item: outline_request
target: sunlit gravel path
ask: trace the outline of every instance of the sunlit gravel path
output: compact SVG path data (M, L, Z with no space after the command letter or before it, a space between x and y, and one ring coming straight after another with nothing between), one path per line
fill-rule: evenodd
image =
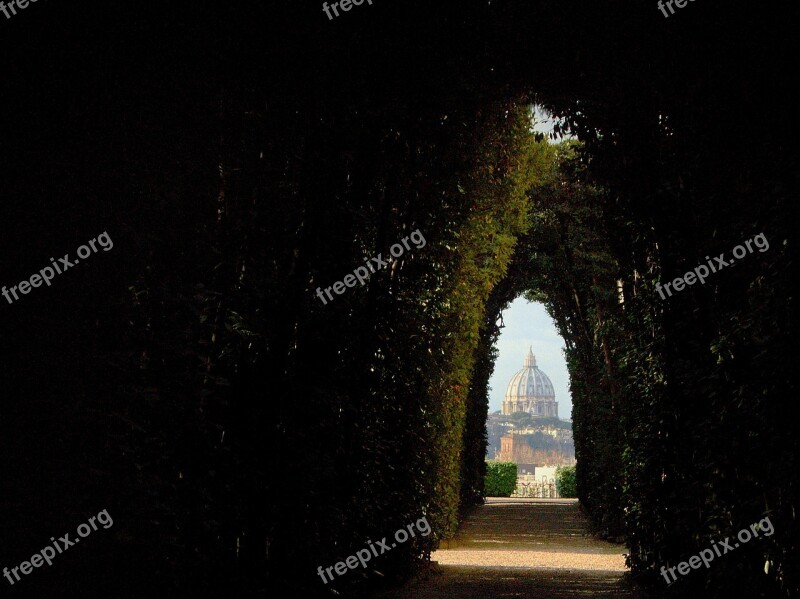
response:
M490 499L464 522L455 538L441 547L431 558L436 564L403 588L379 596L384 599L459 599L599 597L640 598L645 597L622 582L625 572L624 547L595 539L587 533L586 520L575 500L516 499Z

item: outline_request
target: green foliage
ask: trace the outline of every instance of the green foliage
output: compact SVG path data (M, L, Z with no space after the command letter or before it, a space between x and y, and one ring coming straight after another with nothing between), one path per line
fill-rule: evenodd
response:
M748 220L745 191L715 180L738 200L730 208L723 241L698 245L696 238L712 239L722 215L722 195L709 201L699 222L676 219L673 205L653 209L636 204L641 191L626 193L624 184L602 163L591 172L587 158L591 152L614 153L613 144L590 138L586 147L572 142L559 147L559 179L532 189L531 228L519 242L506 279L497 287L490 302L492 320L518 292L545 303L565 341L567 363L570 374L577 465L574 476L577 493L598 532L612 537L624 536L631 550L629 560L635 574L646 579L665 563L674 563L767 513L778 514L792 531L791 503L782 494L793 485L768 466L770 450L796 457L797 443L772 399L793 394L779 348L792 345L785 331L794 330L793 320L778 307L780 301L791 302L787 272L791 262L780 240L790 236L785 224L766 214L760 222ZM725 568L685 583L700 589L745 588L756 597L795 587L794 566L778 556L777 546L793 546L791 539L777 537L736 556L743 574L734 576ZM727 250L756 233L767 229L778 232L771 250L741 270L716 273L716 278L663 301L655 291L655 283L681 274L699 262L702 255ZM772 566L781 560L788 573L771 577L770 588L757 588L751 580L768 559ZM681 202L680 185L673 181L657 192ZM531 421L521 414L511 419L520 426ZM599 171L609 189L597 184ZM634 154L625 154L624 160L635 162Z
M516 488L517 480L517 465L512 462L503 462L487 461L486 472L484 483L484 494L488 497L510 497Z
M414 114L399 127L376 118L333 119L324 137L336 141L344 157L352 144L383 166L356 174L339 154L312 161L313 173L298 161L293 169L265 160L236 175L237 184L227 196L232 208L224 227L229 252L218 289L225 302L208 301L206 322L228 324L214 329L214 367L230 376L247 397L236 396L237 437L245 447L258 448L247 461L263 484L256 496L271 507L247 532L278 548L269 562L270 571L283 577L302 568L301 562L331 563L425 514L435 533L402 545L375 565L385 573L402 574L432 550L437 540L454 533L460 510L483 500L487 397L471 384L475 370L488 371L488 362L477 349L485 333L486 302L504 276L517 239L529 226L527 190L551 172L553 151L547 143L532 141L525 104L504 103L481 108L454 108L443 123L439 113ZM390 266L371 275L367 283L324 305L314 294L372 256L390 256L389 247L419 228L427 243L405 253ZM278 492L299 468L317 483L290 497ZM277 135L283 128L267 114L258 114L259 126ZM272 210L254 211L252 205L286 204L277 219ZM281 447L299 448L288 464L277 459ZM244 240L261 237L266 231L270 244L246 244ZM240 151L258 156L260 139ZM266 195L262 181L267 180L277 195ZM303 231L299 239L281 232L285 229ZM266 310L286 316L279 319L263 317ZM275 401L257 403L266 395L276 395ZM299 554L311 557L298 561L290 556ZM302 521L300 533L291 527Z
M560 497L565 498L572 498L577 497L576 470L576 466L558 466L556 469L555 478L556 490Z
M132 518L120 539L135 557L125 573L156 572L155 591L114 581L104 593L249 596L276 579L290 587L275 596L311 597L322 585L310 564L330 564L426 514L436 532L400 545L363 573L403 574L456 527L458 510L480 501L483 490L487 392L502 309L522 293L545 302L565 341L573 404L577 493L598 532L625 536L634 575L652 576L769 513L777 531L684 580L691 596L800 596L799 443L792 412L796 386L797 151L787 127L796 111L790 69L780 64L796 36L786 11L740 8L662 19L653 6L633 11L627 3L535 3L506 0L474 3L399 3L330 24L287 2L275 11L253 3L234 3L209 28L177 18L119 19L118 7L81 22L91 30L70 52L26 53L41 71L18 65L4 72L5 118L25 123L24 143L3 134L8 197L28 198L8 212L9 282L42 267L32 261L69 249L95 218L119 243L106 273L100 261L59 281L58 310L47 310L45 290L4 311L3 338L13 355L3 372L28 388L10 414L9 454L29 456L5 484L10 489L34 489L27 477L39 467L65 493L17 493L5 511L18 523L37 522L39 514L95 510L104 493ZM772 246L663 301L654 287L763 231ZM418 228L428 240L325 305L315 294ZM526 111L536 85L540 96L582 140L553 147L529 132ZM28 547L63 524L54 521L41 530L9 529L7 536ZM44 20L37 40L76 37L59 19ZM49 207L59 197L57 212L20 220L24 206ZM225 583L212 594L204 583L214 575ZM344 595L351 575L327 587ZM59 504L26 506L34 494ZM47 431L32 448L28 429ZM87 293L92 281L103 281L103 293ZM312 483L297 488L298 472ZM75 64L92 70L76 78Z

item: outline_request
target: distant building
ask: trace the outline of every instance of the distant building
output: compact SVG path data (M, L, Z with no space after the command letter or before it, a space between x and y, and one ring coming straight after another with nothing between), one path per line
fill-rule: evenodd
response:
M544 466L571 465L575 463L574 445L571 439L560 441L538 431L533 434L518 434L515 430L500 438L500 449L496 457L498 461L518 463L538 468Z
M575 452L571 424L558 418L558 406L551 381L537 366L531 347L524 361L524 367L514 374L507 387L501 413L490 414L487 421L488 452L487 457L518 464L518 472L522 475L529 476L543 468L575 464Z
M514 375L508 385L502 407L502 414L508 415L520 412L526 412L533 415L558 418L558 404L555 400L554 388L549 378L537 367L536 360L531 347L524 361L524 367Z
M487 421L487 459L495 459L500 450L501 442L501 438L509 433L514 427L514 425L507 416L502 416L499 411L489 415Z
M533 469L522 470L518 464L517 488L511 496L522 497L555 498L559 497L556 487L556 467L536 467Z

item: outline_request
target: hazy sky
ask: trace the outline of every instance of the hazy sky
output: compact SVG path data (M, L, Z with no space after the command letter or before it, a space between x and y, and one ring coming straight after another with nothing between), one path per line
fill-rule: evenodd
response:
M537 105L534 108L534 117L536 122L532 128L533 131L548 134L552 133L555 122L549 114L545 112Z
M533 119L535 122L531 128L532 131L543 133L549 136L553 134L554 126L558 121L558 119L554 119L550 114L537 105L534 105L534 115ZM576 139L575 136L570 133L566 133L557 136L553 139L549 139L550 143L559 143L564 140L572 139Z
M528 302L522 298L517 298L503 314L504 324L497 346L499 353L494 372L490 380L490 412L500 409L507 385L515 372L522 369L529 346L532 346L538 367L550 378L555 392L560 419L571 419L571 401L568 389L569 379L563 352L564 342L558 334L553 322L541 304Z

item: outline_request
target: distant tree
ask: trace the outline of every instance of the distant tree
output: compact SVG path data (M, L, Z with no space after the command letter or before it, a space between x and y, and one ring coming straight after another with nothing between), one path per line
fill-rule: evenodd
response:
M486 497L510 497L516 487L517 475L517 465L512 462L497 462L489 461L487 463L486 474L484 484L484 492Z
M575 466L559 466L556 470L556 488L560 497L567 498L572 498L577 497L576 474L576 470Z
M534 421L534 419L532 415L526 412L517 412L511 415L511 420L515 427L520 428L525 428L532 425Z
M547 427L548 426L558 429L565 429L569 430L572 428L570 423L566 421L561 420L555 417L538 417L533 420L532 425L535 426Z

